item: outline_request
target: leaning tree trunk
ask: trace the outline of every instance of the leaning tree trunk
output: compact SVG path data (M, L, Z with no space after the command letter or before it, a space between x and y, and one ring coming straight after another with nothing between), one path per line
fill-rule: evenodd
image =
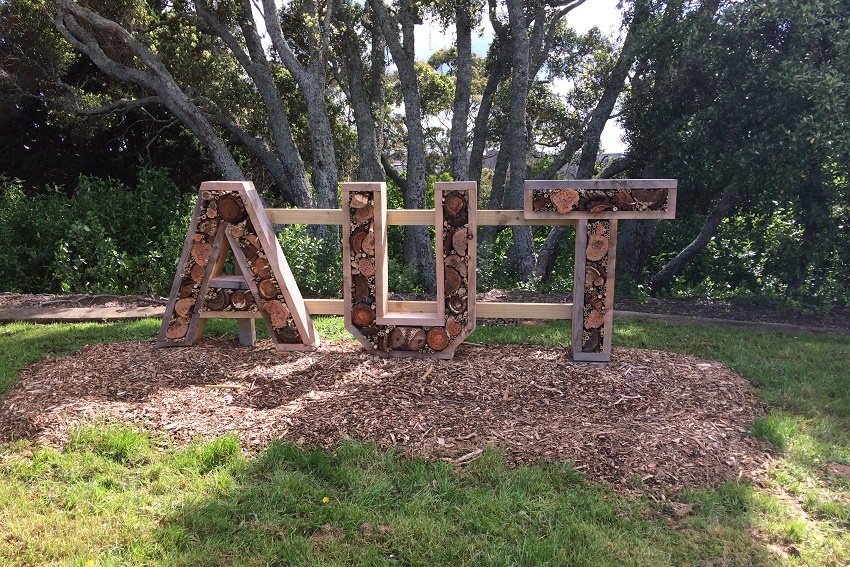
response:
M472 69L472 49L471 45L472 31L471 2L457 2L456 9L457 21L456 25L457 33L457 66L455 94L453 108L452 127L450 137L451 165L451 172L453 179L457 181L469 179L469 160L467 152L467 143L468 123L471 93Z
M526 114L529 80L529 42L527 22L523 2L519 0L508 0L507 5L512 36L513 67L508 120L502 140L510 140L508 147L510 174L508 189L508 202L512 208L521 209L523 204L523 193L526 174L528 143L526 125ZM535 259L532 233L530 227L516 226L512 230L519 277L520 281L529 281L534 274Z
M688 262L694 257L709 243L716 233L720 224L734 205L738 198L738 181L732 181L725 189L717 205L710 215L696 239L689 244L657 273L652 278L650 283L652 291L657 292L671 281Z
M377 21L386 40L398 72L405 109L405 123L408 135L406 183L403 188L405 208L421 209L425 207L425 196L426 180L424 135L421 118L421 101L419 87L415 69L414 34L416 8L407 1L402 2L399 12L403 43L398 34L399 22L388 10L381 0L372 0L371 5ZM422 277L426 290L433 293L436 289L436 270L435 259L431 251L431 242L428 229L424 226L404 226L404 254L405 264L415 267Z

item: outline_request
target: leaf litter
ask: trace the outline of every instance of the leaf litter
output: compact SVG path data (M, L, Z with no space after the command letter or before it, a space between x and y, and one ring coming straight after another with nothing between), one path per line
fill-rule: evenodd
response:
M244 446L258 449L282 437L304 445L331 448L347 437L430 459L442 459L460 467L474 461L488 445L498 449L510 464L568 461L591 479L605 481L622 491L711 487L726 481L761 478L770 460L766 445L748 434L755 417L764 413L765 406L755 398L749 383L719 362L660 351L614 348L610 365L571 362L567 349L529 345L493 346L461 345L453 360L384 359L367 354L354 342L323 343L317 352L277 354L269 340L249 348L227 339L206 339L194 347L158 349L153 342L137 341L90 345L69 356L41 361L24 369L15 387L0 399L0 439L29 438L50 446L63 447L74 427L97 419L127 421L185 444L196 438L214 438L230 432L237 434Z

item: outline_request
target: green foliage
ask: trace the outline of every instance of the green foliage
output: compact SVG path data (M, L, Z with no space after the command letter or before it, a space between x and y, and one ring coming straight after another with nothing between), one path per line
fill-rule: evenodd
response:
M191 198L181 198L181 192L163 170L142 168L135 189L113 180L81 177L71 196L67 197L54 188L41 195L26 195L18 181L0 177L0 289L21 292L73 292L168 295L191 211Z
M674 291L717 294L764 293L828 305L836 301L847 302L850 291L850 271L842 258L850 248L847 214L850 137L839 125L848 121L850 31L846 2L835 0L803 3L774 0L751 0L731 3L693 3L678 1L661 4L642 30L638 70L625 101L623 122L640 172L648 165L655 175L679 178L677 221L661 223L649 271L653 273L696 237L726 186L738 186L738 201L712 243L686 268L672 287Z
M311 236L306 225L286 225L278 235L279 242L297 283L302 294L327 297L340 295L342 288L342 273L341 256L338 243Z

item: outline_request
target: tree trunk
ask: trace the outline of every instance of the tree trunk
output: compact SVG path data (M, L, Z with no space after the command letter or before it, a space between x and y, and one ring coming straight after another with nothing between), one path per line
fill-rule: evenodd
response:
M418 209L425 208L425 191L426 183L424 134L421 119L421 103L419 87L414 65L414 45L415 7L405 0L399 8L399 21L391 14L381 0L372 0L371 4L376 18L380 26L398 71L405 111L405 123L408 135L406 184L404 188L404 203L406 208ZM436 289L436 271L435 260L431 249L429 232L426 226L404 226L404 263L415 267L421 275L426 290L433 293ZM398 35L399 24L401 27L403 42Z
M650 284L653 292L657 292L671 281L685 265L705 247L715 235L720 224L734 205L738 198L738 182L733 180L725 189L718 203L707 220L697 238L689 244L674 258L652 277Z
M351 105L357 134L357 153L358 157L357 174L357 181L384 181L384 173L380 160L380 154L377 131L374 117L372 111L372 101L381 96L382 92L367 92L364 80L364 69L361 57L360 42L353 28L353 22L347 23L342 38L341 56L345 70L345 76L349 101Z
M522 209L524 184L526 175L528 143L526 125L526 112L529 83L529 42L527 22L523 3L519 0L508 0L507 5L512 38L511 45L513 56L513 70L511 83L509 112L507 125L503 137L502 149L507 145L503 141L509 141L508 146L510 177L508 188L508 200L511 208ZM512 231L517 263L519 281L529 281L534 274L535 259L532 235L529 227L515 226Z
M658 226L658 219L632 219L620 221L618 232L617 273L620 278L627 278L639 283L645 262L648 261L652 243Z
M177 84L170 72L165 68L153 52L137 40L125 29L118 24L71 0L53 0L58 9L54 19L54 24L65 39L88 56L101 71L113 78L138 85L150 93L156 93L168 110L208 148L214 161L227 180L244 180L244 174L228 149L199 108L193 104ZM78 19L83 21L89 26L121 43L138 58L146 70L127 66L109 57L102 48L98 39L85 27L79 24Z
M498 87L505 75L510 64L510 50L507 29L501 23L496 14L497 9L495 0L488 0L490 20L496 36L491 45L488 60L494 62L487 67L487 82L483 91L474 125L468 172L468 179L480 182L483 165L483 157L489 132L489 124L490 114Z
M451 173L454 180L467 180L469 175L469 160L467 152L467 136L469 112L471 93L472 69L472 50L471 46L472 24L471 3L467 1L456 3L457 55L456 86L453 107L452 127L450 137L451 167Z

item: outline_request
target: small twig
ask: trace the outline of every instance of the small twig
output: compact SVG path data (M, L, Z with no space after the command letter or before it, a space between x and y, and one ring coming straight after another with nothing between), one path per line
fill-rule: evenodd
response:
M483 453L483 449L480 448L473 451L455 459L443 459L450 463L458 465L463 464L467 464L473 461Z
M636 399L640 399L643 397L639 395L631 396L629 396L621 395L620 399L613 404L615 406L626 400Z
M564 396L564 392L561 390L555 388L539 385L532 381L530 385L542 390L543 390L559 394L559 395Z
M421 378L423 381L429 376L434 369L434 368L433 364L431 367L430 365Z

